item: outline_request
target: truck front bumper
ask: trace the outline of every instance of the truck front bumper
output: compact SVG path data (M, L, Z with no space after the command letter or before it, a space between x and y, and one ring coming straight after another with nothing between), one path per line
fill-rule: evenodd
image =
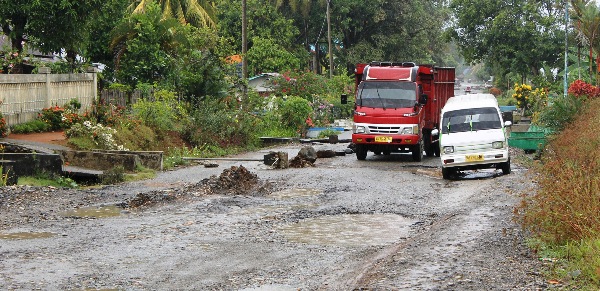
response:
M377 145L392 145L403 146L416 145L419 141L419 136L417 135L380 134L352 134L352 141L354 144Z

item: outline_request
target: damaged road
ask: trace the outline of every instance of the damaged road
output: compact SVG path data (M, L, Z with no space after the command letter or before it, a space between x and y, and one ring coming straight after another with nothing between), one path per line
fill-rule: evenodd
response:
M491 170L468 173L453 182L441 179L439 158L426 158L420 163L413 162L410 155L368 156L366 161L358 161L354 155L317 159L311 167L274 169L259 162L219 161L219 168L206 168L201 165L160 173L156 179L94 189L76 190L41 187L4 187L0 189L0 289L7 290L355 290L527 290L548 288L540 273L543 266L525 246L521 230L512 220L512 211L520 193L534 186L527 176L527 170L513 164L513 174L504 176ZM274 150L287 152L293 158L304 145L292 145L236 156L243 159L261 155ZM344 151L347 144L315 145L316 150Z

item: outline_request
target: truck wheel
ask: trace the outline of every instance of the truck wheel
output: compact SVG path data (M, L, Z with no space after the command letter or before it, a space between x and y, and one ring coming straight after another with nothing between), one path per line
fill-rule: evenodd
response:
M507 175L511 173L510 160L510 158L507 162L503 163L502 162L501 169L503 174L506 175Z
M365 146L363 145L356 145L356 155L358 160L365 160L367 155L367 150Z
M421 162L423 158L423 143L422 141L415 145L412 151L412 156L414 161L419 162Z
M443 179L448 179L446 180L453 178L451 177L455 175L455 173L454 169L450 168L442 168L442 173Z
M374 154L377 155L381 155L381 151L374 151Z
M383 151L383 155L390 155L391 153L392 152L388 150L384 150L386 151Z
M440 149L439 142L440 141L436 142L431 146L433 146L434 154L436 157L440 157Z

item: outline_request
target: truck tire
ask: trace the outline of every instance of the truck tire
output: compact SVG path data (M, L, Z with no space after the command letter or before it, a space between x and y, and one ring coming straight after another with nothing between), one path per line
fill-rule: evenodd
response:
M423 158L423 143L422 141L413 147L412 154L413 160L417 162L421 162Z
M436 157L440 157L440 150L439 141L436 142L432 144L434 152L434 154Z
M510 160L510 158L507 162L503 163L502 162L501 169L503 174L506 175L507 175L511 173Z
M367 155L367 148L363 145L356 145L356 156L358 160L365 160Z
M445 179L447 180L452 178L455 174L456 173L454 169L450 168L442 168L442 173L443 179Z

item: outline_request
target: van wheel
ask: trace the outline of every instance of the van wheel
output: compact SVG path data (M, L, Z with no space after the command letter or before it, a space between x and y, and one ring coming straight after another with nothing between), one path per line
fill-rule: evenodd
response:
M422 141L415 145L412 151L412 156L414 161L419 162L421 162L423 158L423 143Z
M358 160L365 160L367 155L367 150L365 146L363 145L356 145L356 155Z
M456 173L454 169L450 168L442 168L442 174L443 178L447 180L452 178Z
M501 169L503 174L506 175L507 175L511 173L510 160L510 158L507 162L503 163L502 162Z

